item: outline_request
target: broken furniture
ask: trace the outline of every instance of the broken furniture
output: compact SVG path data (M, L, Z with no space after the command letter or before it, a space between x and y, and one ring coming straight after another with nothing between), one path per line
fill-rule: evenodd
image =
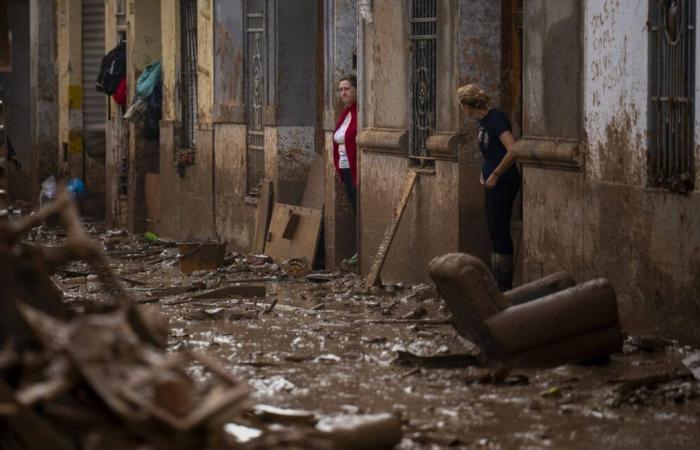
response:
M181 272L187 274L197 271L204 270L210 271L215 270L224 264L226 249L226 244L218 242L200 242L198 243L182 243L178 244L180 252L178 259Z
M279 263L294 259L305 259L310 265L315 261L322 218L322 210L307 208L279 203L275 203L269 228L267 241L265 247L265 253Z
M277 263L282 264L289 268L288 274L296 276L304 276L310 271L316 259L323 217L323 199L321 185L323 179L322 164L322 158L316 158L312 165L302 201L302 206L293 205L273 202L273 186L271 181L265 179L261 180L257 209L254 240L251 251L255 255L260 255L264 253L269 256Z
M515 366L546 367L607 356L622 349L623 337L619 322L616 296L610 283L604 279L598 279L575 285L568 275L562 272L502 294L498 289L489 270L482 261L472 255L455 253L434 258L429 265L430 275L451 311L453 325L461 336L480 346L484 358L491 362Z

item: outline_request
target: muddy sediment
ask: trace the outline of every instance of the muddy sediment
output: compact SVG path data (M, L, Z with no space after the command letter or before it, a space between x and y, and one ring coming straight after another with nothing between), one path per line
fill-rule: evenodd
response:
M318 274L310 279L287 276L276 264L229 253L221 269L182 275L174 252L163 245L123 233L109 232L100 223L89 226L91 235L102 242L114 268L135 300L169 317L168 351L199 350L218 359L236 375L249 381L254 403L311 411L320 417L353 414L395 413L401 420L404 436L399 448L416 449L452 446L468 448L693 448L700 442L700 407L698 382L681 362L695 350L655 338L627 338L623 352L594 365L568 365L546 370L516 369L498 376L491 367L436 367L421 363L419 358L476 354L476 347L459 337L448 321L448 312L431 285L395 286L365 290L361 279L352 273ZM106 302L109 297L86 265L75 262L61 270L53 279L64 292L64 300L73 310L90 312ZM54 229L43 227L31 235L33 241L51 244L63 236ZM417 356L413 359L398 358L404 352Z

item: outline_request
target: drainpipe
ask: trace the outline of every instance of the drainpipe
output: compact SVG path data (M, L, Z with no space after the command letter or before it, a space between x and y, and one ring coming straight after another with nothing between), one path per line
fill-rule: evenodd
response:
M372 0L359 0L359 11L361 16L365 22L371 24L373 21L373 7Z

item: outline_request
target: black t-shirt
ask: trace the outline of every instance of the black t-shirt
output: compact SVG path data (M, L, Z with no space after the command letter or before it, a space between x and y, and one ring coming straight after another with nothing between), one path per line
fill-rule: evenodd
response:
M484 159L484 164L482 168L482 175L485 181L500 163L507 151L500 139L501 134L506 131L512 131L511 124L506 114L502 111L492 107L484 118L477 120L478 131L477 136L478 145ZM515 164L514 164L498 177L504 179L513 179L519 177L519 173Z

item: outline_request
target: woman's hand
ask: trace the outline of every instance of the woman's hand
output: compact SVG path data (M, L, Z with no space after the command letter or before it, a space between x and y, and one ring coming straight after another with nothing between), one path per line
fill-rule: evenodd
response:
M485 180L484 182L483 175L484 174L480 173L480 183L483 187L485 182Z
M491 189L495 187L498 181L498 175L496 175L494 171L488 178L484 184L484 185L486 189Z

